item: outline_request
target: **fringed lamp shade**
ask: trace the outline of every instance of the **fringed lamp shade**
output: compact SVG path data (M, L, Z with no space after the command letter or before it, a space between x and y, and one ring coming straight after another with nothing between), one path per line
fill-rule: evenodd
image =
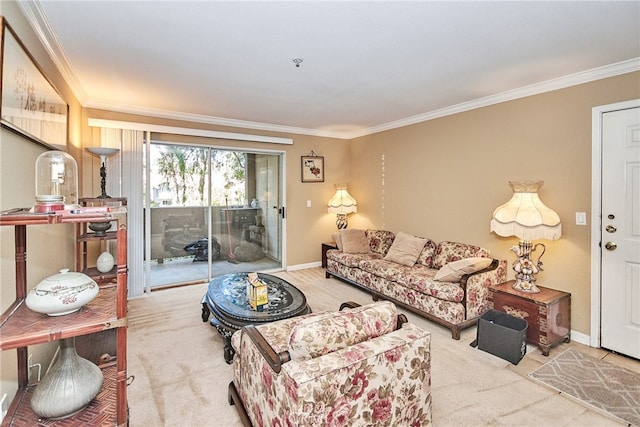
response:
M347 228L347 216L348 214L357 212L357 201L348 193L346 184L335 184L336 192L332 198L328 201L328 212L337 214L337 219L336 224L339 229Z
M494 211L491 223L491 231L503 237L515 236L528 241L540 239L555 240L559 239L561 235L561 224L558 214L546 206L539 198L538 191L543 185L544 181L529 182L509 182L514 194L508 202L500 206Z
M520 291L532 293L540 292L535 282L535 274L542 270L541 258L547 248L542 243L532 244L531 241L537 239L558 240L561 235L561 224L558 214L543 204L538 195L538 191L545 182L541 181L534 182L529 181L525 182L509 182L514 194L510 200L496 209L492 216L490 230L503 237L515 236L521 239L518 245L510 249L519 257L513 264L513 268L516 274L516 281L512 288ZM540 245L543 249L536 263L531 259L531 255Z

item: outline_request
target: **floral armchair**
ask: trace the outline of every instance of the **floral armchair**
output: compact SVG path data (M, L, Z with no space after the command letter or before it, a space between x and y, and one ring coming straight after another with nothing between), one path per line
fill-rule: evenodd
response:
M229 403L236 406L245 426L425 426L431 424L430 363L430 333L412 324L406 323L406 316L397 313L395 305L385 301L362 306L352 303L344 303L338 313L316 313L257 326L246 326L232 336L232 344L236 352L233 363L233 380L229 385Z

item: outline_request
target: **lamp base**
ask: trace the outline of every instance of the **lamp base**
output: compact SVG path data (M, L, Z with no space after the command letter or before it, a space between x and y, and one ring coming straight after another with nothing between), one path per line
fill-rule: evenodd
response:
M516 281L512 287L515 290L528 293L539 293L540 289L536 285L534 280L524 280L516 277Z
M336 225L339 230L346 229L348 225L347 219L347 215L345 214L337 214L337 216Z
M522 240L519 245L510 248L518 257L512 266L515 273L516 281L512 288L518 291L530 293L536 293L541 292L536 285L535 275L542 270L542 264L541 259L546 249L545 245L541 243L533 245L530 241ZM543 251L535 262L531 259L531 253L535 251L538 247L542 247Z

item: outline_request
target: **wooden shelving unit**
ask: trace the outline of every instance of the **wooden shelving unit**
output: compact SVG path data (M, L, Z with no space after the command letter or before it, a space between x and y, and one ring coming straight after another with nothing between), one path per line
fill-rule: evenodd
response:
M18 210L5 212L0 215L0 226L13 226L15 231L16 276L15 281L16 299L0 318L0 350L17 349L18 383L19 389L1 426L31 426L106 425L124 426L128 424L126 357L127 331L127 220L126 201L118 206L105 206L101 209L83 207L76 212L60 211L49 213L30 213ZM32 411L30 405L31 394L36 385L28 384L28 346L73 337L79 337L115 329L116 340L115 361L101 365L104 376L103 389L89 405L78 414L62 420L39 419ZM76 264L83 262L85 267L79 270L92 277L100 286L98 297L75 313L58 317L51 317L31 311L25 304L27 289L27 228L32 225L59 224L76 223L76 240L77 255L84 253L84 258L76 257ZM112 271L105 274L86 268L86 243L96 240L115 240L117 247L116 265ZM115 230L102 237L97 237L87 231L88 222L114 222Z

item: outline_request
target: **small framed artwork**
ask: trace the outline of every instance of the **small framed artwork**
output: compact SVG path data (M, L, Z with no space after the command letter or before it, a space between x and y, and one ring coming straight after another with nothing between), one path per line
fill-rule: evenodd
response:
M320 156L301 156L301 182L324 182L324 157Z
M1 90L0 121L2 125L36 142L49 147L66 151L67 147L68 117L68 105L43 73L37 64L8 24L4 18L0 17L1 47L2 57L0 62L2 65L0 81L2 82Z

